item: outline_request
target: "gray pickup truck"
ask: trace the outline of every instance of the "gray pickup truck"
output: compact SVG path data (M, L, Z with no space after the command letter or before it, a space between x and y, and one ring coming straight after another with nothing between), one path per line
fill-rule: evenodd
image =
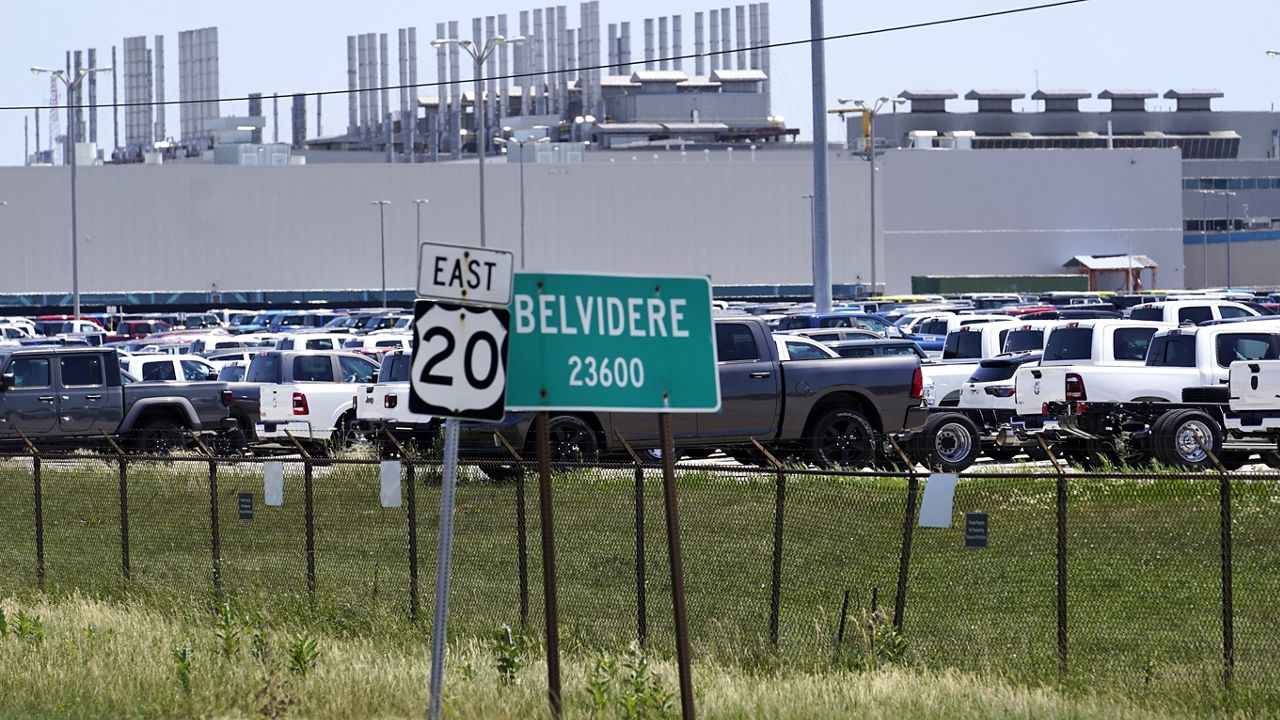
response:
M121 375L117 353L113 349L37 347L0 350L0 443L23 445L23 435L37 446L63 448L104 443L103 433L139 452L157 455L183 446L188 431L220 437L237 429L230 411L234 401L227 384L214 382L174 383L128 383Z
M777 346L765 321L746 317L716 318L715 330L722 403L718 413L672 414L674 443L681 452L694 455L721 449L743 462L760 462L753 438L783 457L799 457L823 467L861 468L893 456L885 447L885 436L907 434L923 426L927 418L919 358L913 355L885 356L852 359L780 360ZM620 434L633 448L648 449L658 446L657 423L653 414L558 412L548 418L554 456L590 458L623 452ZM536 449L532 413L509 414L501 423L463 424L463 453L503 454L502 444L495 445L494 431L500 432L509 443L531 455Z

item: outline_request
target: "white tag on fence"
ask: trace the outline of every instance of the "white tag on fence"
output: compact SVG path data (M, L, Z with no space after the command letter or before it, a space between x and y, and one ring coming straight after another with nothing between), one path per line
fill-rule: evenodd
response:
M382 461L380 466L381 502L382 507L401 507L401 462L397 460Z
M284 480L283 463L279 461L268 461L263 463L264 489L264 503L268 506L283 506L283 486Z
M919 527L926 527L951 528L952 523L954 492L959 476L955 474L931 474L925 486L919 516Z

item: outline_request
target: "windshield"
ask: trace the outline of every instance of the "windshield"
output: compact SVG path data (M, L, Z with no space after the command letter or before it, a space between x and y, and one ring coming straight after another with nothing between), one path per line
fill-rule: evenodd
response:
M1093 332L1092 328L1060 328L1053 331L1047 341L1043 357L1044 361L1077 360L1090 359L1091 353Z
M1006 338L1003 348L1003 353L1016 353L1044 349L1044 331L1040 329L1011 330Z

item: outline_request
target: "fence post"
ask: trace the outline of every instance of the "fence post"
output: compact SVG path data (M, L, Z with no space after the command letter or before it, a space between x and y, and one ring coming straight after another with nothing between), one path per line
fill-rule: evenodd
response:
M36 567L36 574L38 585L43 589L45 573L42 498L42 461L39 452L22 431L18 429L18 432L31 454L33 463L33 485Z
M102 431L103 437L117 455L119 466L119 500L120 522L121 562L122 575L126 581L130 580L130 549L129 536L127 459L123 451L106 432Z
M418 617L419 604L416 501L415 470L413 463L406 450L390 432L384 429L384 434L397 450L405 465L408 535L409 591L409 613L411 621L416 622Z
M778 645L780 613L781 569L782 563L786 478L784 465L754 438L750 438L758 451L762 453L776 469L775 498L771 585L769 628L770 641L775 651ZM843 628L843 617L841 623Z
M209 491L211 534L211 549L212 577L216 600L221 602L223 598L223 591L221 573L220 523L217 499L218 489L217 464L212 452L195 433L189 431L188 435L197 448L208 458L209 480Z
M905 600L908 581L910 555L919 489L919 477L912 464L894 438L891 435L888 439L907 467L912 468L908 477L908 489L904 512L903 530L898 577L894 610L894 624L897 631L902 632L904 622Z
M1219 471L1221 584L1223 649L1223 677L1224 685L1230 688L1233 678L1235 657L1234 648L1234 610L1233 605L1231 491L1229 472L1217 456L1204 442L1202 437L1197 436L1196 441Z
M1037 435L1037 440L1045 454L1053 464L1057 475L1056 482L1056 564L1057 646L1060 673L1065 674L1068 668L1067 565L1067 481L1065 471L1042 437Z
M309 597L314 600L316 585L313 502L314 498L312 467L312 458L290 432L286 430L286 435L293 444L303 458L304 472L304 506L305 544L307 571L307 588Z
M526 629L528 622L528 610L529 606L528 593L527 536L526 502L525 497L525 476L522 457L501 433L494 432L495 436L512 456L517 463L517 472L515 477L516 487L517 552L519 595L519 611L521 627Z
M620 432L615 431L623 446L631 457L634 464L635 510L635 550L638 641L643 648L647 641L647 600L645 558L644 474L641 459Z

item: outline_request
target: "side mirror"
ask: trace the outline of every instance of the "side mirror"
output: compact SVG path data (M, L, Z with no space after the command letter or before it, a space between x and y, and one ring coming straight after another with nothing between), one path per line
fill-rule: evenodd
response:
M15 375L11 371L0 375L0 392L3 392L7 391L15 386Z
M211 371L207 374L206 381L217 381L219 378L219 372L215 370Z

